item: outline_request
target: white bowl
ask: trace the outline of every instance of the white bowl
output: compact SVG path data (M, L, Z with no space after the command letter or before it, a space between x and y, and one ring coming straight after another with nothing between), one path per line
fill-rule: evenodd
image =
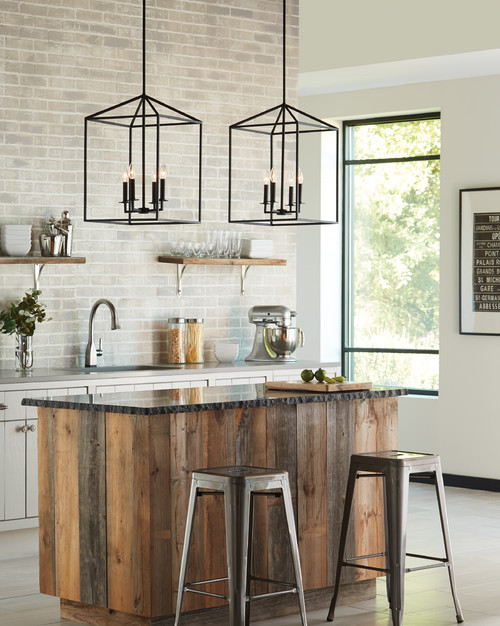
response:
M2 242L1 248L7 255L15 257L16 256L20 257L28 254L31 249L31 242L23 244L7 244Z
M29 234L16 235L4 234L1 235L1 239L2 241L13 242L22 242L31 241L31 233L27 233Z
M227 363L232 362L237 358L239 349L239 343L235 342L215 342L215 356L218 361L222 363L227 362Z

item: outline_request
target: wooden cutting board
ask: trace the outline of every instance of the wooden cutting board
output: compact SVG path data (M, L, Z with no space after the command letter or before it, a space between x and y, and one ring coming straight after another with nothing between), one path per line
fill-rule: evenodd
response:
M314 392L319 393L361 390L368 390L372 388L372 382L358 382L328 383L313 382L293 381L276 381L274 382L266 382L266 389L287 390L295 390L307 392Z

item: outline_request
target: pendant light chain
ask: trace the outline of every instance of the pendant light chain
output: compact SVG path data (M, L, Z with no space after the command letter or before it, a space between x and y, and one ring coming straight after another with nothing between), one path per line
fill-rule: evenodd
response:
M283 74L282 79L283 91L283 105L286 101L286 42L286 0L283 0L283 35L282 42Z

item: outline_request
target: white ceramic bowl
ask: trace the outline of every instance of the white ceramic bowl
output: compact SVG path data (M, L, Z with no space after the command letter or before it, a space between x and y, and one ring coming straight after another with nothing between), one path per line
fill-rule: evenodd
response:
M2 234L1 239L2 241L11 242L21 242L23 243L27 241L31 241L31 234L29 233L30 234L15 235L5 234L7 235Z
M218 361L222 363L227 362L225 363L233 362L237 358L239 349L239 344L236 342L215 342L215 356Z
M28 254L31 248L31 241L23 244L11 244L2 242L1 246L3 251L9 256L16 256L20 257Z

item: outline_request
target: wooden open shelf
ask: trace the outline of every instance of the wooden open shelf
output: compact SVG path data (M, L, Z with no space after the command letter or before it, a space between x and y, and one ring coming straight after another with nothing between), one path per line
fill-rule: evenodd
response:
M288 262L284 259L264 258L206 258L182 257L163 255L158 257L158 262L173 264L177 265L177 295L182 296L182 277L187 265L235 265L241 267L241 295L245 294L244 283L249 267L255 265L266 266L284 266Z
M54 265L57 264L82 264L86 263L86 259L83 257L46 257L39 255L35 256L28 256L18 257L8 256L4 257L0 256L0 264L10 265L14 264L33 265L34 273L34 288L39 289L40 274L44 266L48 264Z

